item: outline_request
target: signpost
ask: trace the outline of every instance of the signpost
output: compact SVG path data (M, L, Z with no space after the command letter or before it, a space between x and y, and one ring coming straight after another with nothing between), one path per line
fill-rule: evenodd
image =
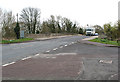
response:
M20 30L20 38L24 38L24 30Z

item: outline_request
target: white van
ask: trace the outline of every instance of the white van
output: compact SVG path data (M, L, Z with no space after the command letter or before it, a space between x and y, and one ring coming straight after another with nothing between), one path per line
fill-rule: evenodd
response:
M86 35L91 35L89 36L94 35L95 35L95 28L88 27L87 29L86 27Z

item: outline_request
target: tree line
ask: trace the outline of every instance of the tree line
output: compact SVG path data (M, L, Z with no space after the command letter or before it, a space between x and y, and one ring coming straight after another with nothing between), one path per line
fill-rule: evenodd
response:
M55 33L83 33L83 29L79 27L79 25L75 22L73 22L69 19L65 17L59 16L57 16L51 15L50 18L41 22L40 19L41 13L40 9L36 8L28 7L27 8L23 8L20 14L19 15L19 24L20 28L24 28L26 34L37 34L42 33L46 34ZM17 21L16 23L16 18L13 14L12 11L7 12L7 11L2 12L4 11L0 8L0 17L1 19L0 24L2 28L2 36L9 39L10 38L15 36L14 28L16 27Z
M118 40L119 39L120 41L120 19L116 24L112 25L111 23L104 24L104 34L106 35L106 39L113 40Z
M59 16L57 16L51 15L48 19L41 22L40 17L41 17L41 13L40 9L36 8L28 7L27 8L23 8L20 14L19 15L19 23L18 21L20 28L24 28L26 34L37 34L44 33L42 34L58 33L79 34L85 34L85 30L79 26L80 25L76 22L71 21L70 19L65 17ZM10 38L15 36L14 28L15 28L17 24L16 19L17 18L13 15L12 11L3 11L0 7L0 26L2 30L2 37L5 38L9 39ZM118 39L119 37L120 39L120 21L117 22L117 23L112 26L110 23L104 24L102 28L100 25L94 25L94 29L95 28L97 33L105 35L107 39L114 40Z

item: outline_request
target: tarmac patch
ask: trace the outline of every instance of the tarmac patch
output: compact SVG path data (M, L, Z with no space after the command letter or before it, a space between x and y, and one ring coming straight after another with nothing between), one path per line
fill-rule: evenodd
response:
M8 67L3 67L3 80L20 80L18 79L27 80L73 80L81 74L82 66L81 60L82 60L80 55L75 55L75 52L74 54L64 53L60 53L60 55L54 54L55 55L49 54L40 54L39 56L35 56L35 57L28 60L16 62L15 64L7 66Z
M82 74L80 78L79 76L79 80L110 80L108 79L114 80L118 80L117 73L118 75L118 62L117 58L84 58L83 56L83 64L85 69L83 70L83 74ZM111 78L114 77L114 79Z

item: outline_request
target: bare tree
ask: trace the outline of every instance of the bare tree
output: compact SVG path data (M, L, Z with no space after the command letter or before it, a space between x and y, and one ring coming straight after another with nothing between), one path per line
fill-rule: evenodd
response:
M61 16L57 16L56 19L57 19L56 24L56 28L57 26L56 31L57 33L61 33L61 28L60 21L62 17Z
M15 36L14 33L14 28L15 18L13 14L12 15L12 11L8 12L4 12L3 16L2 25L2 36L8 39Z
M94 27L97 33L102 34L104 33L103 28L99 25L94 25Z
M41 33L50 34L51 33L51 29L50 29L47 21L43 21L41 28L42 29Z
M1 7L0 10L0 30L1 32L2 24L2 17L3 13Z
M37 22L40 22L40 13L41 15L40 9L36 8L27 7L29 8L24 8L22 11L20 17L21 15L20 19L22 23L23 21L25 24L26 27L27 25L26 29L28 30L28 33L33 33L34 35L37 29L37 24L40 24Z
M48 21L48 27L50 28L51 32L51 33L55 33L55 24L56 20L55 22L55 16L51 15L49 20Z
M0 7L0 42L2 39L2 16L3 12L2 14L2 9Z

